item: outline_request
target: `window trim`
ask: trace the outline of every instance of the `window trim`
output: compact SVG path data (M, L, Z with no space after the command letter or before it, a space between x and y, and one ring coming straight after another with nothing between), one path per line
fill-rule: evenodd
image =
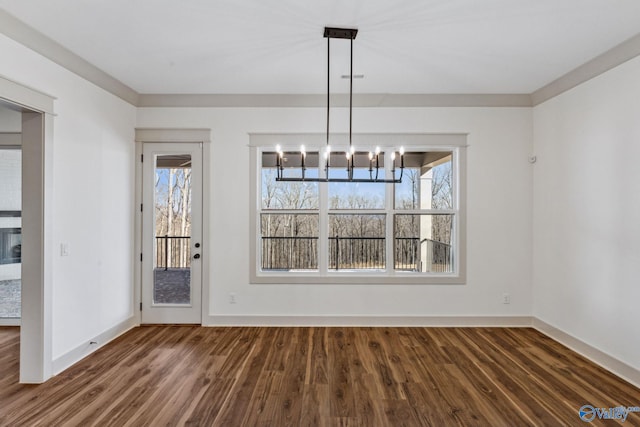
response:
M326 134L259 134L251 133L250 138L250 203L249 268L251 284L422 284L446 285L466 283L466 160L467 134L462 133L448 134L353 134L353 143L357 146L376 146L387 147L395 145L403 145L406 151L433 150L454 151L454 199L457 203L458 209L451 212L455 214L455 232L456 261L454 273L422 273L397 271L387 262L386 272L372 271L363 271L352 272L330 271L325 268L326 257L318 257L319 271L299 272L261 271L259 220L263 211L259 197L261 181L261 155L263 151L272 151L276 144L294 148L303 143L307 146L309 151L315 151L326 144ZM390 212L387 205L382 209L365 210L387 215L387 227L393 228L393 213L409 214L413 212L422 214L437 213L447 213L442 210L411 210L399 212L393 208ZM332 145L348 145L347 134L332 135ZM327 225L322 213L328 214L330 210L321 205L318 211L320 218L319 226ZM387 240L387 259L393 256L393 241ZM392 184L383 184L389 186L385 197L393 197ZM360 211L349 211L349 213L360 213ZM275 213L281 210L268 210Z

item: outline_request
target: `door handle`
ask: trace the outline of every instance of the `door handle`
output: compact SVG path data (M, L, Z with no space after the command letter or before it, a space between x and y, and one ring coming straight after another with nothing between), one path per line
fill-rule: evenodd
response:
M200 258L200 254L196 254L192 257L195 259L199 259Z

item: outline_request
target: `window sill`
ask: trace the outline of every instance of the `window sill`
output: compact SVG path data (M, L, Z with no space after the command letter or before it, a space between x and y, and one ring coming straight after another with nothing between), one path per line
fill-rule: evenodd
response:
M336 272L327 274L322 276L317 273L294 273L290 274L274 273L262 273L252 276L250 280L250 284L285 284L314 285L318 284L327 285L339 284L368 285L459 285L466 284L466 279L463 275L443 274L428 274L406 273L387 274L383 275L379 273L360 273L356 275Z

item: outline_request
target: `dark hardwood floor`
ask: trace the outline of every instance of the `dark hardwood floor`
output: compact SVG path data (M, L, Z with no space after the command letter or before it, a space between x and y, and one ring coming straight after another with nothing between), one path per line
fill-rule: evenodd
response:
M42 385L18 385L19 329L0 327L0 426L149 426L172 425L225 426L464 426L588 425L578 418L578 409L587 403L597 407L640 406L640 390L543 335L531 328L317 328L236 328L181 326L142 326L131 331ZM640 413L630 413L624 426L640 426ZM617 422L596 420L590 424L609 425Z

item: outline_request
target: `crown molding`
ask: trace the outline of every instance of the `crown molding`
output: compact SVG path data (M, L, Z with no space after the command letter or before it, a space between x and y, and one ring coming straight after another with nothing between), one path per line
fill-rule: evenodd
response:
M230 108L283 108L326 107L326 95L320 94L140 94L131 88L72 52L53 40L4 11L0 8L0 32L112 94L137 107L195 107ZM359 108L368 107L418 108L423 107L530 107L538 105L627 61L640 55L640 33L542 87L529 94L354 94L354 106ZM348 107L348 94L337 94L332 96L332 107Z
M257 107L288 108L292 107L299 108L309 107L313 108L326 106L326 94L141 94L138 103L138 107L202 107L225 108L248 108ZM410 108L415 107L532 107L531 96L527 94L353 94L353 106L357 108L378 107ZM331 107L349 107L349 94L333 94L331 98Z
M610 70L627 61L640 55L640 33L589 61L541 88L533 92L531 96L533 106L538 105L589 80Z
M116 96L135 106L138 101L138 93L121 82L48 37L9 14L0 8L0 32L72 72Z

